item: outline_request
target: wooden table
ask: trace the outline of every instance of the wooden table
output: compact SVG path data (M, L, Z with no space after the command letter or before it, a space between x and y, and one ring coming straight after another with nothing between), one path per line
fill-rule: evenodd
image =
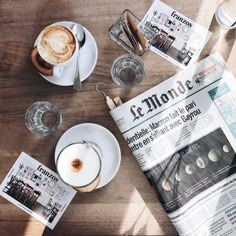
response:
M53 231L49 229L4 199L0 197L0 235L7 235L129 235L176 235L176 232L158 201L155 193L142 173L117 128L110 116L102 97L95 92L95 84L101 80L107 84L106 92L111 96L120 96L124 102L143 92L178 72L178 68L154 53L149 52L142 58L145 64L146 78L139 87L129 90L120 89L111 79L110 72L112 62L119 56L126 53L123 49L110 39L108 30L112 23L116 21L122 11L127 8L142 18L153 1L149 0L142 1L136 0L129 1L121 0L71 0L67 1L63 0L24 0L0 1L0 30L1 34L0 43L0 128L1 132L0 141L0 181L4 178L20 153L24 151L50 168L55 169L53 158L55 146L61 135L69 128L79 123L92 122L104 126L114 134L120 145L122 153L121 166L115 178L106 186L96 191L86 194L77 194ZM96 40L99 54L96 67L92 74L83 84L83 89L80 93L75 91L70 87L62 87L51 84L42 78L32 66L29 55L34 41L41 29L50 24L62 20L67 20L81 23L92 33ZM217 24L214 17L214 13L219 1L196 1L162 0L167 4L191 18L212 31L213 35L201 54L202 59L213 51L219 50L227 61L234 74L236 74L235 42L235 30L229 31L222 30ZM48 100L58 107L63 117L63 122L60 128L55 134L45 137L34 136L26 128L24 122L24 114L29 105L38 100Z

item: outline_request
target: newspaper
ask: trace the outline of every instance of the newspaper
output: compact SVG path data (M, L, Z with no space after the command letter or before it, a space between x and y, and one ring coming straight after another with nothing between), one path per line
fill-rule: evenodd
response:
M0 187L0 195L5 198L24 211L52 229L53 229L71 201L76 193L74 189L64 184L60 179L58 175L25 153L22 152L3 181Z
M110 113L124 137L138 163L151 185L156 189L159 200L180 235L191 236L207 236L212 235L217 236L236 235L236 160L235 156L236 148L236 84L235 79L219 53L214 53L205 59L114 109Z
M209 39L211 35L209 31L192 20L179 12L173 9L159 0L155 0L147 12L142 21L156 32L157 36L157 40L155 40L150 49L154 52L158 54L177 66L183 69L183 68L196 62L199 55L201 51ZM184 4L188 4L187 2Z

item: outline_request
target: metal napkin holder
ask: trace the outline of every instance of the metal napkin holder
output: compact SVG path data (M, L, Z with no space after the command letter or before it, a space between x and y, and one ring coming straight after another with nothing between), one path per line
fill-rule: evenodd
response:
M140 56L144 55L150 47L153 42L154 42L156 35L155 31L149 26L145 24L129 10L127 8L120 16L118 20L110 27L109 31L110 37L127 51L130 53Z

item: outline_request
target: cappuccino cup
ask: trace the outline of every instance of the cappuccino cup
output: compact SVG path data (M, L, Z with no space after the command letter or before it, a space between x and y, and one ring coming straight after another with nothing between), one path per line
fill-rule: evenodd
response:
M101 160L102 154L100 149L95 143L89 142L84 141L82 142L74 143L67 146L60 152L56 160L56 168L59 175L63 182L80 192L89 192L93 190L97 187L100 182L101 177L100 175L102 163Z
M47 76L54 76L59 77L62 75L64 67L70 65L75 59L79 51L78 43L76 37L70 28L63 25L56 24L52 24L43 29L38 36L36 40L36 45L32 52L31 58L38 71Z

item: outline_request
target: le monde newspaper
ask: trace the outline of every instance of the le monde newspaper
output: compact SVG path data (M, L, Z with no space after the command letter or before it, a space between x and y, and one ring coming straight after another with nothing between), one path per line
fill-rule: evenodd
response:
M236 80L219 53L214 53L207 58L179 73L147 91L110 111L112 117L116 123L143 172L157 193L157 197L180 235L191 236L204 236L208 235L221 236L236 236L236 160L235 156L236 148Z

